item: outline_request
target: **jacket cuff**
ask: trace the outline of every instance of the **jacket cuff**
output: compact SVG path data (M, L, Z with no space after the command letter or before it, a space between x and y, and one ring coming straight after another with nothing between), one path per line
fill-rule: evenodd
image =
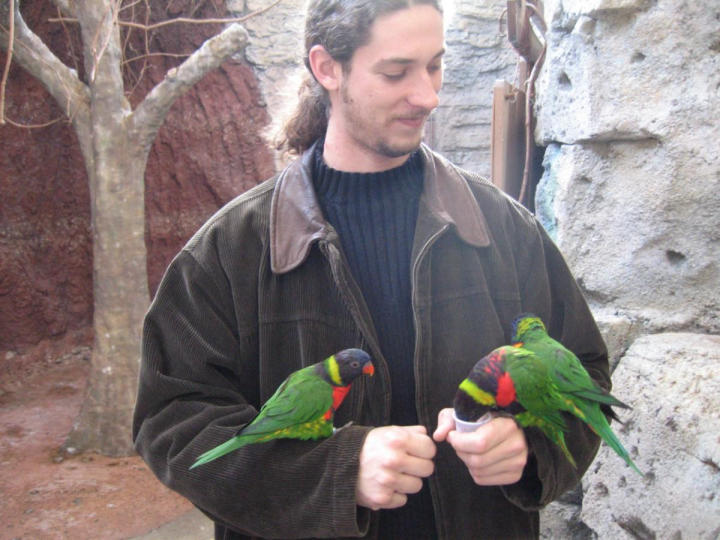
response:
M544 435L534 428L527 428L525 432L530 453L525 469L521 478L516 484L501 486L501 490L508 500L525 511L537 511L555 499L556 484L553 454Z
M328 465L330 471L338 471L333 487L333 498L334 506L332 514L336 520L336 528L333 535L351 537L364 536L368 533L371 520L371 511L356 504L356 491L359 468L359 455L364 443L365 438L372 427L351 425L342 428L333 435L338 438L337 443L342 450L333 454L332 460Z

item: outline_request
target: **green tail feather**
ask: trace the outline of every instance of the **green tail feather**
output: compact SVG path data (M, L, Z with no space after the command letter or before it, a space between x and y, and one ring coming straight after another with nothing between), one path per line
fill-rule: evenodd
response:
M594 431L601 437L603 441L635 471L642 476L644 475L631 459L627 451L613 431L602 413L598 410L599 416L592 414L592 420L589 424Z
M195 462L189 469L192 469L196 467L207 463L225 455L235 450L253 442L257 442L260 438L259 436L245 436L247 437L236 436L222 444L200 455Z
M631 407L610 394L598 389L585 389L581 390L568 391L575 396L592 401L611 406L630 409Z

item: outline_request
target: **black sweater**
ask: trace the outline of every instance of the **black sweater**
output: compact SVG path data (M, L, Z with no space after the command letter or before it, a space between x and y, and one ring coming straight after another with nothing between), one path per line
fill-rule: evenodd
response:
M415 334L412 310L410 261L419 201L423 186L423 169L418 154L413 154L403 165L386 171L374 173L347 173L330 168L323 160L320 146L315 158L314 182L321 207L326 219L337 231L352 272L359 285L373 318L381 350L388 363L392 387L391 422L397 425L414 425L418 423L415 401L415 378L413 362ZM421 493L408 496L408 502L403 508L383 512L380 525L380 538L434 538L435 534L432 504L427 483Z

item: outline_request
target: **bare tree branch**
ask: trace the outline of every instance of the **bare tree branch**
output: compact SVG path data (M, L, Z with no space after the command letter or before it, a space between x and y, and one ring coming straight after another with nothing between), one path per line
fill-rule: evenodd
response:
M280 3L283 0L276 0L267 6L245 15L239 17L223 18L203 18L181 17L165 20L155 23L140 23L130 20L118 20L117 23L122 26L139 29L145 31L149 31L173 24L220 24L241 23L246 21L251 18L258 16ZM77 19L73 17L62 17L58 18L51 18L47 20L50 22L69 22L78 23Z
M5 115L4 119L6 123L18 128L27 129L42 129L59 122L65 120L67 120L65 116L60 116L50 121L39 124L28 124L17 122L6 116Z
M71 17L76 15L76 8L74 0L52 0L52 3L64 14Z
M89 111L90 96L88 88L79 80L75 71L69 68L53 54L40 38L29 29L22 17L16 3L14 10L14 36L13 59L22 67L42 83L71 120L80 112L85 113ZM9 29L7 25L9 14L6 3L4 9L0 7L0 48L7 50L9 43ZM87 113L81 115L87 118Z
M14 19L14 0L9 0L8 26L7 39L7 54L6 61L2 76L0 80L0 124L5 124L5 95L8 76L13 55L14 43L14 30L15 26Z
M156 85L153 89L138 106L132 116L135 132L141 138L143 147L148 151L158 130L174 101L208 73L218 67L231 56L243 50L247 44L249 37L244 27L238 24L232 24L219 34L207 40L203 45L176 68L169 70L163 81Z
M102 23L98 25L97 32L92 41L91 50L93 54L94 61L89 73L88 79L91 87L95 80L96 71L112 39L113 33L112 31L101 32L108 24L111 28L117 25L119 12L120 8L121 0L116 0L108 5L108 12ZM104 35L102 43L98 46L98 40Z

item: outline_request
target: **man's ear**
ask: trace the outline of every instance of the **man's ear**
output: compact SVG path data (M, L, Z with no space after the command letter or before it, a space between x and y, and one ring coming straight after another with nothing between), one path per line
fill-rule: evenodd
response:
M339 89L341 80L342 70L340 63L333 59L322 45L314 45L308 53L308 57L310 68L317 81L329 92Z

